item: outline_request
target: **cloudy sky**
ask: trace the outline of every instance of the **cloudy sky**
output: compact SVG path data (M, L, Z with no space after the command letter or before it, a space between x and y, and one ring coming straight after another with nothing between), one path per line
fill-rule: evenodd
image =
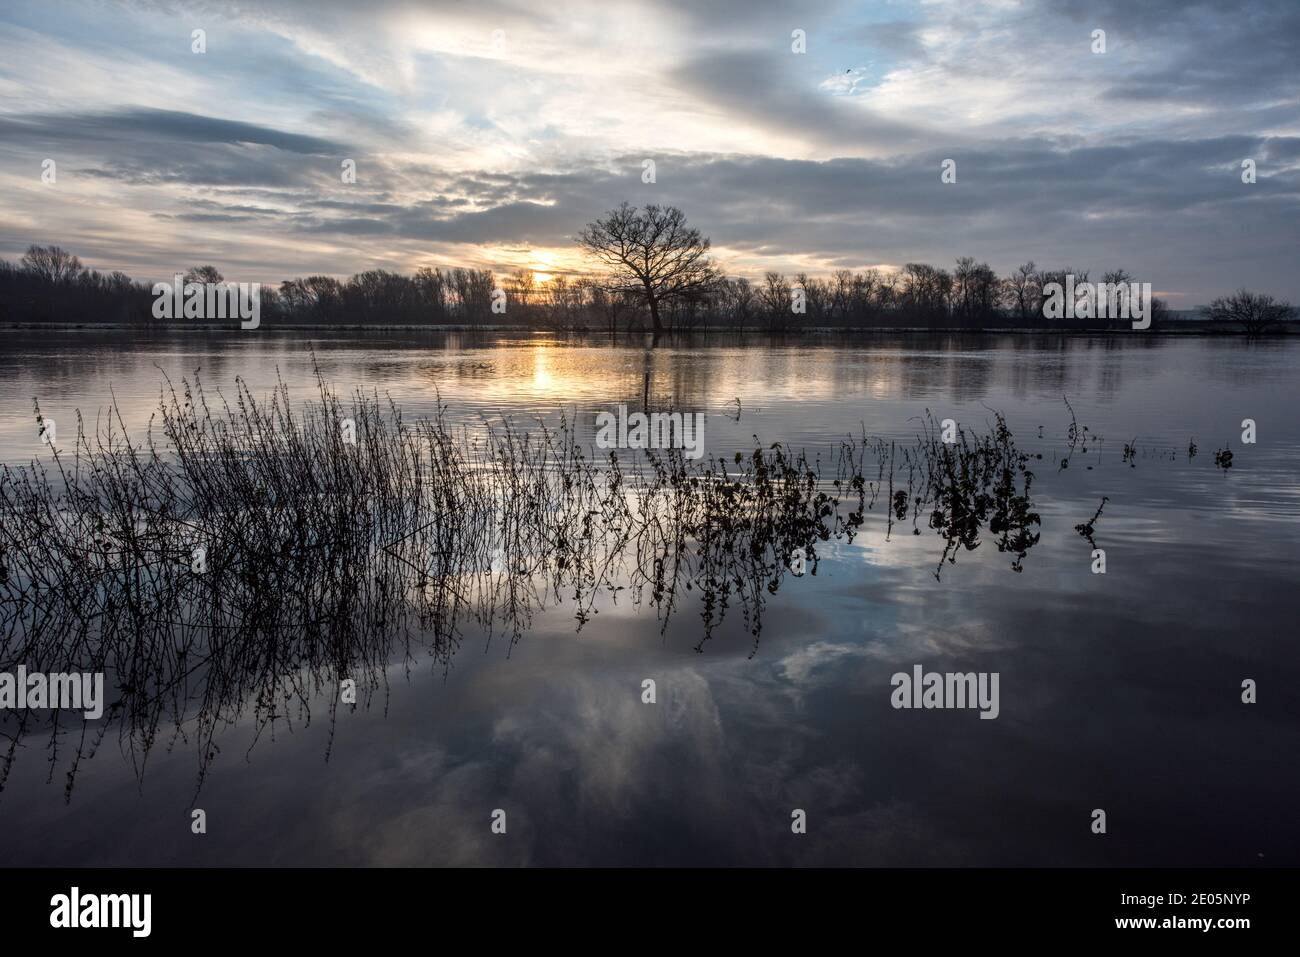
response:
M0 6L0 257L16 260L29 243L60 243L94 266L155 280L197 262L214 262L232 280L269 282L297 275L454 264L560 273L582 269L572 239L585 223L622 200L677 204L710 238L729 274L889 266L975 255L1005 273L1023 261L1098 271L1123 265L1180 309L1242 285L1300 300L1300 4L1293 0L1205 3L1194 0L950 0L796 3L768 0L368 2L67 3L55 1ZM956 160L956 184L940 182L943 160ZM1257 183L1242 183L1242 160L1256 161ZM206 31L206 53L192 52L195 29ZM55 183L41 181L45 158L55 160ZM806 53L792 51L794 30L806 34ZM355 161L356 183L343 183L342 165ZM646 159L655 162L655 183L642 182ZM1105 30L1105 53L1092 51L1097 29Z

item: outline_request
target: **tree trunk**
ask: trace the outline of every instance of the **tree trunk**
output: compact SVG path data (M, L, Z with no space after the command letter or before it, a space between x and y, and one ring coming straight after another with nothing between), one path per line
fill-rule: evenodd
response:
M657 298L652 294L647 296L651 314L653 326L653 333L657 336L663 332L663 328L659 312L659 306Z

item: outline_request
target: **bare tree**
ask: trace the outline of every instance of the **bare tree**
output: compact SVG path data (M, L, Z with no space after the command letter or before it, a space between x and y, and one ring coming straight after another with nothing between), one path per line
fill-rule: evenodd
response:
M796 285L804 291L806 321L811 325L821 325L827 322L831 311L832 287L829 281L811 277L805 271L796 275Z
M773 330L782 329L789 325L791 314L792 291L789 282L779 272L769 271L764 274L764 285L760 288L758 293L761 306L767 317L768 328Z
M1209 316L1212 320L1239 323L1249 335L1256 335L1293 317L1296 310L1287 302L1278 302L1270 295L1249 292L1244 288L1230 296L1215 299L1208 308Z
M953 274L952 299L952 310L964 326L982 327L994 321L1003 299L1003 289L995 273L987 263L977 263L973 257L961 257L956 260L956 267Z
M527 307L533 299L537 291L537 285L535 275L531 269L521 268L514 273L507 281L507 286L510 296L522 307Z
M183 280L185 283L208 284L222 283L225 279L216 267L211 265L198 265L190 268L186 273Z
M449 278L438 269L425 266L419 268L415 274L414 281L422 307L430 313L436 321L445 321L448 314Z
M757 309L757 296L756 291L748 279L741 277L734 280L723 280L720 286L724 293L725 308L732 324L743 330L748 326Z
M20 262L23 268L48 282L59 284L72 281L82 273L83 267L78 257L58 246L43 246L31 245Z
M953 286L952 276L946 270L923 263L907 263L904 267L902 281L901 304L909 321L923 321L933 324L940 324L947 318Z
M1067 266L1057 270L1042 270L1037 277L1037 289L1043 294L1040 299L1046 296L1046 288L1053 283L1059 286L1062 290L1066 290L1069 285L1069 277L1073 276L1076 290L1084 284L1089 282L1090 270L1079 270L1071 266ZM1077 327L1081 327L1092 320L1077 318L1071 321ZM1043 304L1040 300L1040 316Z
M1041 318L1041 300L1042 296L1041 283L1035 263L1031 260L1016 269L1006 281L1007 291L1006 297L1021 323L1027 325L1034 319Z
M586 252L609 269L615 282L626 288L637 289L649 309L655 334L662 332L661 306L706 292L717 282L718 273L708 255L710 241L688 225L681 209L650 204L639 210L625 202L588 226L578 235L578 242Z

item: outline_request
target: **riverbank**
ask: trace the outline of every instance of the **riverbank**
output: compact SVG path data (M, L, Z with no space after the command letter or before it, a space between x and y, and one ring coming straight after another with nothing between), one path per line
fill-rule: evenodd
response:
M1034 328L1007 326L977 328L910 326L814 326L776 330L757 327L705 327L665 331L662 335L670 337L732 335L784 337L821 336L860 336L911 334L1065 336L1196 335L1223 336L1246 336L1245 331L1232 324L1207 321L1180 321L1165 323L1147 330L1118 329ZM360 323L264 323L256 330L243 330L230 321L219 323L174 321L149 323L22 322L0 323L2 329L41 331L101 330L107 331L158 332L181 330L218 332L222 331L249 332L278 331L327 332L433 332L539 333L557 335L610 336L609 330L586 327L563 328L525 324L384 324ZM1300 321L1280 324L1263 335L1282 336L1300 333ZM648 330L624 329L612 334L619 336L652 334Z

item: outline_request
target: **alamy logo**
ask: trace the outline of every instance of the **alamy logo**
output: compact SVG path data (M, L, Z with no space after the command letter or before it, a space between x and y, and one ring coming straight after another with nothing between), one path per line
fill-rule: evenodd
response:
M1065 286L1054 281L1043 285L1043 314L1046 319L1105 318L1132 319L1132 329L1141 330L1150 328L1152 295L1151 284L1134 282L1096 283L1085 282L1076 284L1074 274L1067 274Z
M82 710L87 719L99 719L103 713L104 673L28 673L25 667L20 665L15 673L0 672L0 708L15 709L41 709Z
M923 672L922 665L913 665L912 673L900 672L893 675L890 682L894 689L891 695L891 704L896 709L980 709L980 719L996 719L1000 713L999 692L999 673L978 672L954 673Z
M626 405L619 405L617 415L605 411L596 415L596 446L602 449L622 448L643 449L681 448L689 459L699 459L703 453L704 413L629 413Z
M260 326L260 283L206 282L185 282L182 274L176 273L172 283L156 282L151 290L155 298L151 315L157 319L215 319L240 318L242 329L251 330Z
M149 937L151 930L151 894L81 894L78 887L73 886L68 894L54 895L51 899L50 926L56 928L130 928L134 937Z

